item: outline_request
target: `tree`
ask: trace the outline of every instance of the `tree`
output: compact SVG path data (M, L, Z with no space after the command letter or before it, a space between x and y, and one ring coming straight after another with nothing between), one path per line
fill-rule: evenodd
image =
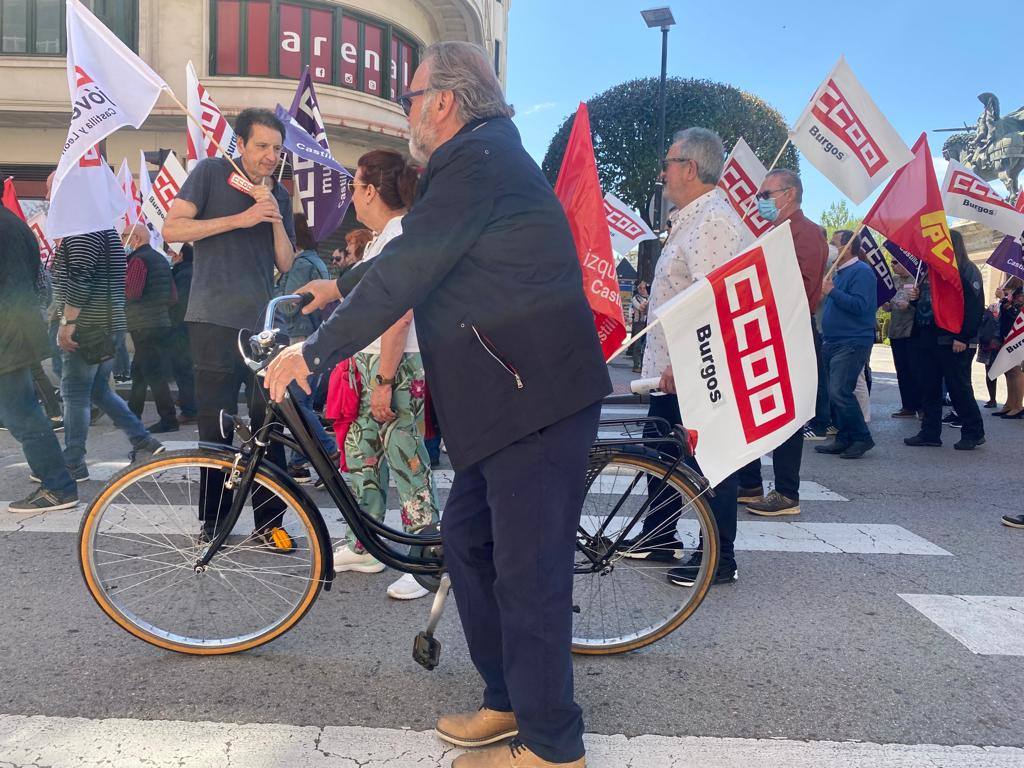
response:
M587 101L593 135L594 147L602 189L611 192L646 215L662 157L657 148L658 78L627 81L600 94ZM707 127L719 133L728 151L741 136L766 166L770 164L786 140L788 127L780 113L758 97L728 85L706 80L669 78L666 83L666 145L675 131L694 126ZM552 139L542 165L543 171L551 183L555 183L575 116L574 112L565 121ZM798 170L797 151L790 144L779 160L778 166Z
M860 226L860 219L856 219L850 211L846 201L844 200L837 202L833 202L826 211L822 214L820 224L826 229L829 240L837 230L850 230L855 232L859 230Z

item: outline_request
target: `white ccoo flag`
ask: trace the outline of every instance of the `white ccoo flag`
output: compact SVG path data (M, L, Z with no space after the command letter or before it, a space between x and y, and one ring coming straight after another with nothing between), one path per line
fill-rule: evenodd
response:
M782 444L814 414L817 385L817 368L807 300L788 222L776 228L726 264L711 272L654 312L664 327L684 426L697 432L696 457L704 474L713 486L746 464Z
M1011 369L1024 363L1024 312L1020 312L1017 316L1011 329L996 357L988 371L989 380L994 380Z
M609 192L604 195L604 209L609 228L613 250L624 256L641 242L657 238L656 236L637 211L633 210L625 203Z
M192 62L188 61L186 68L187 94L187 106L189 113L201 123L205 133L193 119L187 118L187 139L186 166L190 172L198 160L223 155L217 144L231 157L237 156L236 137L231 127L210 95L199 81Z
M958 162L950 161L942 185L943 203L947 215L982 223L1004 234L1018 239L1024 237L1024 214L1006 202L983 180Z
M121 187L105 159L95 146L79 159L65 175L58 194L52 194L46 221L46 234L52 240L62 237L115 228L126 213L127 205Z
M164 240L160 231L141 210L141 206L148 200L151 193L152 187L144 151L140 148L140 164L138 189L141 220L149 230L150 236L150 245L156 250L163 253Z
M840 57L839 61L818 89L790 133L790 140L818 170L822 172L835 186L855 203L859 205L889 176L912 159L913 154L855 77L844 58Z
M153 184L149 194L143 200L143 213L152 226L162 235L162 231L168 210L188 175L173 152L170 152L167 157ZM169 246L178 254L181 250L181 243L168 242Z
M759 238L768 232L774 225L761 217L758 211L756 193L767 175L767 170L743 138L739 138L733 150L727 159L718 185L726 194L729 201L753 236Z

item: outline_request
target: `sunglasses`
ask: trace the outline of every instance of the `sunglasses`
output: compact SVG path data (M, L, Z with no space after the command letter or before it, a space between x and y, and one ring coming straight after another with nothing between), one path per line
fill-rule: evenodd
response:
M349 194L354 193L356 186L373 186L368 183L355 181L354 179L350 179L347 183L347 187Z
M776 190L767 190L756 194L755 197L760 200L766 200L770 199L773 195L792 189L792 187L783 187Z
M412 102L414 98L424 95L429 89L421 89L419 90L411 91L404 94L398 99L399 103L403 110L404 114L408 117L410 114L412 107Z
M680 163L691 162L691 158L680 157L676 158L667 158L661 161L661 170L665 173L668 169L670 163Z

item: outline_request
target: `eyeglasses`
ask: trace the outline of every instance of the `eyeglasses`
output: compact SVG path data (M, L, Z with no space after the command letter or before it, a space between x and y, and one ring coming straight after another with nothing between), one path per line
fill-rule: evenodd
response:
M770 199L773 195L792 189L792 187L783 187L776 190L768 190L760 192L755 195L756 198L762 200L766 200Z
M350 179L347 183L347 189L350 194L354 193L356 186L372 186L371 184L364 182L359 182L354 179Z
M401 96L398 101L406 116L409 116L412 108L412 102L414 98L424 95L430 88L407 92Z
M677 158L667 158L661 161L661 168L662 172L666 172L668 169L670 163L683 163L693 161L689 158L679 157Z

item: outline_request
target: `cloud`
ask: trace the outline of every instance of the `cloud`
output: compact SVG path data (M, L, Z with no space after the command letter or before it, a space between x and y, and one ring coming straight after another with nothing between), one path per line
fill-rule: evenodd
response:
M551 109L557 106L556 102L542 102L530 106L523 110L517 112L519 116L528 116L543 111Z

